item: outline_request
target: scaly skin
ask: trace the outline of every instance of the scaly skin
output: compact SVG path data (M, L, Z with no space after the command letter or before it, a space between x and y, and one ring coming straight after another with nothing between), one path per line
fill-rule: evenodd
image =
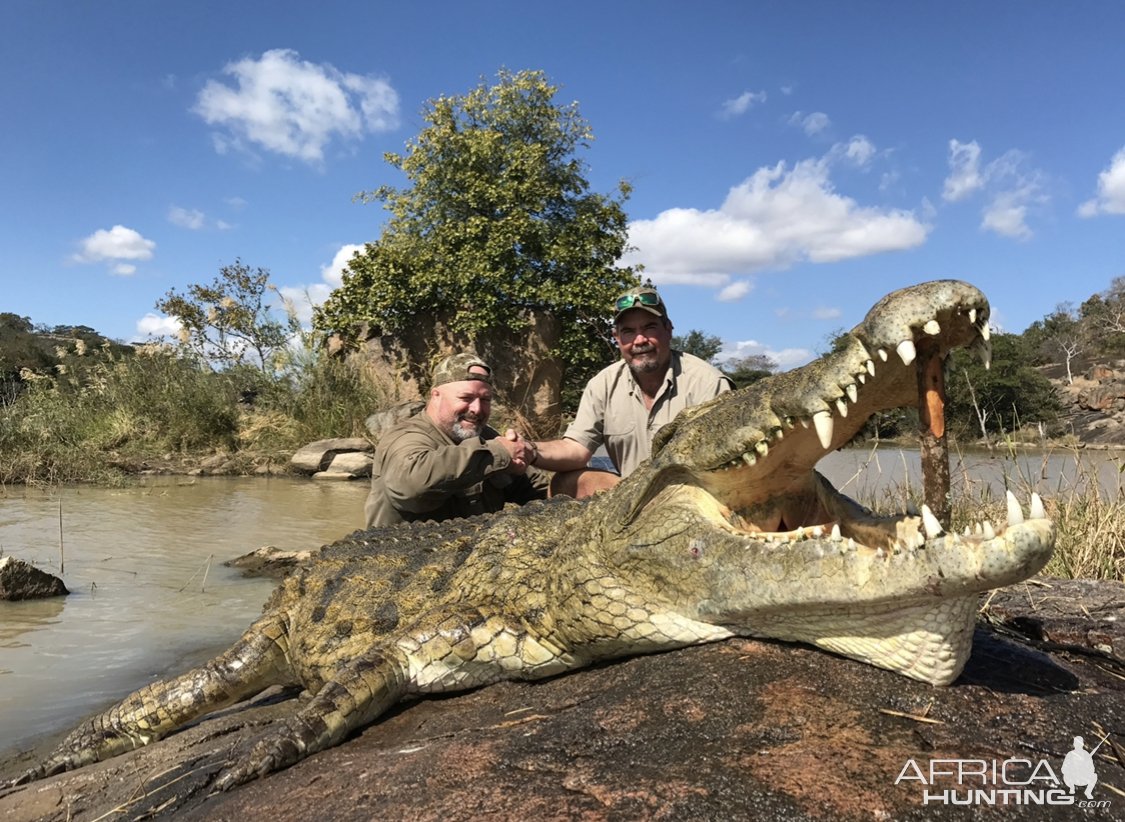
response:
M944 534L929 513L878 518L832 488L813 468L821 455L849 441L873 412L916 402L914 344L926 339L943 356L953 347L970 345L987 358L987 300L965 282L937 281L896 292L880 301L830 356L686 411L659 435L652 459L614 489L585 504L558 499L489 517L359 532L324 549L319 559L281 583L262 616L224 655L182 676L146 687L78 728L49 759L17 780L16 784L98 761L160 738L193 719L277 684L301 685L314 696L216 781L225 790L337 744L407 695L455 691L506 679L539 679L609 658L691 645L741 635L800 641L937 685L953 682L969 657L978 592L1026 579L1048 562L1056 535L1036 496L1028 518L1011 498L1008 525L998 531L986 522L973 537Z

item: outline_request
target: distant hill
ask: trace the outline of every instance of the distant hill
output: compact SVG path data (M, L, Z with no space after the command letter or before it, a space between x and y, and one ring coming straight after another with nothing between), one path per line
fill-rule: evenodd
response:
M39 372L52 371L59 362L57 349L61 348L73 350L75 340L82 340L90 350L106 344L116 353L132 353L132 347L109 339L88 326L36 326L30 318L5 312L0 314L0 385L4 386L4 396L9 396L20 381L19 376L21 369L27 368Z

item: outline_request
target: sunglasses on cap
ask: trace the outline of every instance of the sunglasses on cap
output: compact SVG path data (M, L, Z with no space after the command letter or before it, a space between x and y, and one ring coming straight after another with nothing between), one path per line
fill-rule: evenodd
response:
M626 294L618 298L615 305L618 312L623 311L635 306L639 303L642 306L653 307L662 306L662 301L658 293L650 291L643 291L645 292Z

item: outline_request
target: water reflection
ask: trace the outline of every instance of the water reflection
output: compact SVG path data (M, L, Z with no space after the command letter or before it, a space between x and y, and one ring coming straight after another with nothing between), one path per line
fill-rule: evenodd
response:
M0 621L0 649L25 646L27 643L17 639L25 632L48 627L59 622L66 599L60 596L46 599L13 604L11 610L20 612L20 618ZM0 669L0 674L9 672ZM7 618L8 613L0 611Z
M7 488L0 498L0 549L55 573L65 564L64 580L72 592L69 597L37 602L0 602L0 750L26 747L36 737L70 727L87 714L151 680L227 647L260 613L273 581L245 579L221 562L265 545L298 550L332 541L361 526L366 483L322 483L286 478L156 478L142 486L122 489L71 487L49 492ZM62 548L60 553L60 500L62 509Z

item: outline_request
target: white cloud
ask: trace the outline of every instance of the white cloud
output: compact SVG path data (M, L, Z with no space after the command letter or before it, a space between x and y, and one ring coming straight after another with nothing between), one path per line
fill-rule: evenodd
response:
M1011 150L982 167L980 146L977 142L961 143L954 139L949 142L951 174L945 179L942 198L949 202L962 200L979 190L987 191L990 200L982 210L981 229L1018 240L1029 240L1034 234L1026 221L1033 208L1045 205L1050 199L1044 192L1043 173L1029 167L1028 155L1018 150Z
M168 221L175 225L192 230L199 230L205 227L206 221L205 215L200 211L194 209L190 210L178 206L172 205L169 209L167 217Z
M1078 214L1083 217L1090 217L1100 214L1125 214L1125 146L1113 156L1109 166L1098 175L1097 197L1083 203L1078 210Z
M145 338L175 337L179 335L182 326L179 320L173 317L159 315L149 312L136 322L136 331Z
M356 253L363 251L364 246L356 244L345 244L339 249L330 263L321 267L321 274L324 281L334 288L339 287L342 283L343 270L347 264Z
M812 318L819 320L827 320L840 318L839 317L843 314L839 308L829 307L818 307L812 310Z
M732 344L726 344L716 357L714 361L722 363L730 359L735 359L757 355L765 355L778 365L780 371L785 371L807 363L816 357L812 351L802 348L788 348L775 350L755 340L737 341Z
M790 124L801 128L809 136L813 136L824 131L830 126L831 122L828 116L822 112L816 112L806 115L802 112L798 111L791 115L789 119Z
M844 157L856 165L861 166L867 166L875 156L876 152L875 146L864 135L856 135L845 145L841 149Z
M963 199L973 192L983 187L984 181L979 171L980 147L976 141L962 143L952 138L949 143L949 164L951 172L944 182L942 199L953 202Z
M782 269L802 261L823 263L916 247L925 241L930 227L919 221L911 211L860 206L856 201L835 191L829 178L829 162L827 158L802 160L789 170L784 162L757 170L751 177L731 189L720 208L705 210L674 208L663 212L654 219L633 221L629 228L629 241L637 250L626 255L625 264L644 263L646 275L658 283L686 283L700 285L725 285L733 275L772 269Z
M287 311L292 311L302 326L308 328L311 324L313 311L313 307L323 304L334 288L325 283L315 283L307 286L285 286L278 289Z
M121 225L115 225L109 230L98 230L81 241L80 251L71 256L71 260L79 263L112 262L124 260L147 260L152 258L156 243L143 237L139 232ZM118 264L110 269L115 273L126 276L136 271L134 265Z
M120 276L130 276L136 272L136 266L125 263L119 263L112 266L110 270L114 274Z
M717 296L717 300L721 302L735 302L749 294L753 287L751 283L747 280L738 280L729 284L722 288Z
M1026 222L1029 206L1033 204L1042 202L1046 199L1040 195L1036 184L1031 183L1022 187L998 193L983 212L982 228L992 231L1000 235L1022 240L1029 239L1034 235Z
M721 110L721 116L728 118L743 114L756 103L766 102L767 96L765 91L756 92L746 91L735 98L729 99L723 102Z
M258 60L247 58L224 66L224 73L235 79L236 89L212 79L201 90L193 110L209 124L227 129L212 135L216 150L223 153L231 149L249 150L249 143L270 151L316 164L323 160L325 148L332 139L358 140L366 133L392 130L398 126L398 95L388 81L378 77L342 72L327 63L319 64L300 60L296 51L284 49L266 51Z
M323 304L333 290L341 285L343 269L355 253L364 249L364 245L354 244L345 244L339 248L330 262L320 267L322 282L304 285L282 287L278 289L280 295L288 310L292 310L302 325L308 327L311 323L313 307Z

